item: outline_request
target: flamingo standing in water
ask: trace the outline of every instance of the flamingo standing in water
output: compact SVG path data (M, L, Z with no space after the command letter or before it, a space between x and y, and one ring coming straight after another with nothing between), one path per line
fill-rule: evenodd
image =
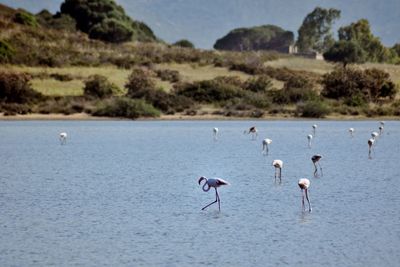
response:
M66 132L62 132L59 134L59 138L61 145L67 144L66 143L67 138L67 134Z
M268 145L272 143L272 140L267 138L262 141L263 149L263 151L267 156L269 151Z
M313 155L311 159L314 165L315 169L314 173L314 177L317 177L317 173L318 169L317 168L317 164L318 164L320 169L321 175L321 176L323 175L322 170L322 168L319 162L319 161L322 157L322 155L318 154L314 155Z
M272 164L275 168L275 181L276 183L277 174L277 170L279 170L279 178L281 183L281 174L283 166L283 164L282 160L274 160L272 163Z
M213 127L213 134L214 140L217 140L218 138L218 133L219 129L215 127L214 129Z
M315 123L313 126L312 124L313 132L314 137L316 133L316 128L318 127Z
M307 134L308 143L308 147L311 148L312 138L313 140L313 135L309 134L308 136Z
M379 126L378 130L379 128L379 135L382 135L384 128L383 126Z
M349 128L349 132L351 136L352 137L353 137L354 129L355 128Z
M301 189L302 195L302 210L305 211L304 197L306 197L306 198L308 202L309 208L309 212L313 211L312 210L310 202L308 195L308 189L310 185L310 181L309 180L305 178L301 178L300 180L299 178L298 184ZM304 193L305 191L305 195Z
M375 140L376 139L372 138L368 140L369 152L369 156L370 160L372 158L371 156L372 148L374 144Z
M250 127L248 131L243 131L245 132L243 133L252 134L252 140L255 140L258 135L258 131L256 127L255 126L251 126L253 127Z
M380 121L380 125L383 126L385 125L385 121Z
M212 202L201 209L203 210L210 206L211 205L218 202L219 212L220 210L220 200L217 189L219 187L222 185L228 185L230 184L226 181L220 178L214 178L206 179L208 178L201 176L198 181L199 185L200 185L202 181L205 181L204 186L203 184L202 189L204 192L208 192L212 186L215 190L216 196L216 200L213 202Z

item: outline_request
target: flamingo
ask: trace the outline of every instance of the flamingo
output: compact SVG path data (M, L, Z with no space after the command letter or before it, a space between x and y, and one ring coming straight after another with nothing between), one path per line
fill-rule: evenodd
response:
M383 126L385 125L385 121L380 121L380 125Z
M316 128L318 127L315 123L313 126L312 124L313 132L314 137L316 133Z
M252 140L255 140L258 135L258 131L255 126L251 126L253 127L250 127L248 131L244 131L244 133L250 134L251 132L252 136Z
M205 181L204 186L203 184L202 189L204 192L208 192L212 186L215 190L216 196L216 200L213 202L212 202L201 209L203 210L210 206L211 205L218 202L219 212L220 210L220 200L217 189L219 187L222 185L228 185L230 184L226 181L220 178L214 178L206 179L208 178L201 176L198 181L199 185L200 185L202 181Z
M368 140L369 152L369 156L370 160L372 158L371 156L372 148L374 144L375 140L376 139L372 138Z
M272 143L272 140L267 138L262 141L263 149L263 153L265 150L265 154L268 155L269 150L268 145Z
M375 131L374 130L371 134L371 136L374 140L375 139L380 135Z
M308 143L308 147L311 148L311 142L313 138L313 135L309 134L308 136L307 134Z
M382 135L384 128L383 126L379 126L378 130L379 128L379 135Z
M309 212L313 211L312 210L310 202L308 195L308 189L310 185L310 181L309 180L305 178L301 178L300 180L299 178L298 184L301 189L302 195L302 210L305 211L304 199L304 195L308 201L309 208ZM305 191L305 196L304 194L303 191Z
M279 168L279 178L281 183L281 175L283 164L282 160L276 159L278 160L274 160L272 163L272 164L275 168L275 180L276 182L277 175L277 171Z
M66 144L67 137L67 133L65 132L61 132L59 135L60 142L62 145Z
M317 177L317 164L318 164L320 168L321 176L323 175L322 172L322 168L319 162L319 161L322 157L322 155L318 154L314 155L313 155L311 159L314 165L315 169L314 173L314 177Z
M354 128L349 128L349 132L351 136L352 138L353 136Z
M218 136L218 133L219 129L215 127L214 129L213 127L213 132L214 140L217 140Z

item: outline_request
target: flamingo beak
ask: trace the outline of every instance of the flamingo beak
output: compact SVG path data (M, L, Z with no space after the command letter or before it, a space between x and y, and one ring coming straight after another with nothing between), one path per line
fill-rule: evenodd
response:
M199 186L202 181L203 180L207 179L206 178L202 176L202 177L199 178L198 182Z

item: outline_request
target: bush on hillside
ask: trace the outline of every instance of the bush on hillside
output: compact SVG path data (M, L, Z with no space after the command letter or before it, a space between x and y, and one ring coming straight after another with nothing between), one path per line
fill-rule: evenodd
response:
M265 75L263 75L258 77L252 78L250 78L245 82L244 87L245 89L256 93L261 92L265 92L272 88L273 84L272 85L272 80L267 76Z
M34 15L33 15L22 10L21 10L14 14L14 16L13 21L20 24L33 27L37 27L38 25L38 23Z
M140 98L144 97L147 93L147 91L154 90L156 85L153 79L152 78L152 72L148 70L141 68L134 68L128 78L128 82L125 85L128 91L126 95L132 98Z
M92 114L95 116L121 117L125 118L136 119L140 117L158 117L161 113L151 105L140 99L132 99L124 97L117 97L111 99L100 102L97 107Z
M0 71L0 101L7 103L32 103L44 97L40 93L33 90L30 86L29 82L31 78L30 76L22 73L16 73L12 72Z
M92 75L85 81L84 94L85 96L99 98L105 98L113 95L113 93L116 89L116 86L110 82L108 80L105 76L99 75Z
M15 54L15 49L7 42L3 40L0 40L0 63L9 63L12 59Z
M194 48L194 44L188 40L184 39L180 40L174 43L173 45L176 46L190 48Z
M329 107L323 102L321 101L307 101L306 103L297 105L296 111L298 115L299 113L301 117L316 118L323 118L330 113Z
M174 70L165 69L161 70L161 69L155 71L157 75L161 80L165 81L169 81L173 83L179 82L181 79L181 77L178 71Z

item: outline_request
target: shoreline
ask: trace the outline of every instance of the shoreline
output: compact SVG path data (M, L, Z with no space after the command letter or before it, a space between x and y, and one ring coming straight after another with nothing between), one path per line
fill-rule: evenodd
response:
M222 121L229 121L238 120L243 121L247 120L266 121L275 121L279 120L296 121L308 121L312 120L325 121L360 121L383 120L400 120L400 117L388 116L376 117L352 116L332 115L325 118L303 118L291 117L283 115L269 116L265 116L261 118L245 117L228 117L220 115L213 115L209 114L203 115L193 115L195 116L178 114L170 115L162 115L157 118L140 118L133 120L128 118L106 117L99 117L90 115L86 113L80 113L68 115L60 114L38 114L38 113L19 115L12 115L6 116L0 112L0 121L50 121L54 120L69 121L205 121L209 120Z

